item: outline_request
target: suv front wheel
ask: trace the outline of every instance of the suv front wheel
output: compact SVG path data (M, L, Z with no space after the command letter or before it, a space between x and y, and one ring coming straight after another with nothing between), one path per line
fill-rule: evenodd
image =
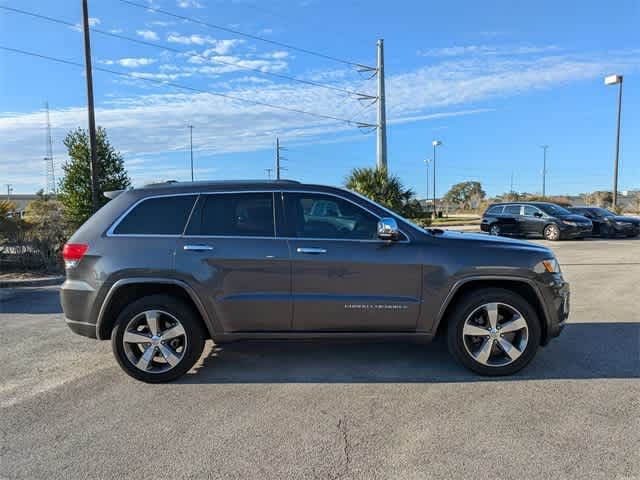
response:
M204 348L205 334L201 323L192 309L180 299L165 295L153 295L138 299L123 309L117 319L111 335L112 348L117 361L125 372L138 380L150 383L167 382L178 378L187 372L198 360Z
M449 350L458 361L471 370L481 375L494 376L508 375L517 372L532 360L540 343L541 331L539 320L534 309L523 297L509 290L494 288L474 290L456 306L450 317L447 333Z

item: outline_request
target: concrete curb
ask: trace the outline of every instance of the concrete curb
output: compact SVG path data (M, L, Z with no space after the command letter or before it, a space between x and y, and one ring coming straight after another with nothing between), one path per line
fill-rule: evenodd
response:
M16 280L0 280L0 289L10 289L24 287L35 287L57 285L63 283L65 278L64 276L56 276L54 277L50 277L34 279Z

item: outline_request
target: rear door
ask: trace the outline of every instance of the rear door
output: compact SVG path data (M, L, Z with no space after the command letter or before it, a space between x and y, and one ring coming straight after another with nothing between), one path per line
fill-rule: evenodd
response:
M505 205L502 213L499 217L502 232L508 234L521 234L522 232L520 226L521 214L521 205L516 204L514 205Z
M292 257L293 329L299 331L415 331L420 306L422 285L418 246L411 243L408 237L396 242L381 241L377 237L378 216L347 199L332 194L317 192L284 192L283 197L290 239L289 244Z
M291 282L289 248L286 240L276 237L274 192L223 192L201 195L195 207L185 234L179 240L175 263L178 274L195 287L200 297L205 300L212 317L225 332L270 331L291 329Z

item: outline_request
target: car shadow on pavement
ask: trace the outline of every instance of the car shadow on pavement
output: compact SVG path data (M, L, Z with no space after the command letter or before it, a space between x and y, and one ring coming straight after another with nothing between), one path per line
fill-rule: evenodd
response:
M448 353L445 342L440 339L429 344L393 342L299 341L295 342L273 341L246 341L206 347L208 352L201 364L177 382L182 383L407 383L422 382L426 383L513 380L574 379L613 378L640 378L640 323L582 323L567 325L561 336L539 350L533 361L519 373L509 377L482 377L472 374L456 363Z

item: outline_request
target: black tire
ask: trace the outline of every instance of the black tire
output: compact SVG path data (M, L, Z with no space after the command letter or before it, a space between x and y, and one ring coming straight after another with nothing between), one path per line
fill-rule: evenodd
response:
M561 235L560 230L558 226L552 223L552 224L547 225L544 229L543 234L544 238L549 241L557 241L561 239Z
M200 357L204 348L205 340L205 331L199 316L193 309L181 299L167 295L151 295L137 300L127 306L122 310L117 319L111 335L112 350L119 365L127 374L138 380L149 383L159 383L171 381L180 377L190 370ZM127 325L131 320L142 313L151 310L159 310L167 313L178 319L184 329L184 337L186 341L182 357L178 363L167 371L157 373L144 371L134 365L127 355L123 340L124 332Z
M541 334L540 320L531 304L521 296L510 290L498 288L476 289L464 296L457 304L447 318L447 341L449 351L456 360L471 371L484 376L501 376L510 375L524 368L533 358L540 344ZM525 320L528 330L528 340L525 348L521 355L512 363L501 366L490 366L479 363L468 351L464 343L463 329L467 318L479 307L485 304L494 302L505 304L516 309Z

